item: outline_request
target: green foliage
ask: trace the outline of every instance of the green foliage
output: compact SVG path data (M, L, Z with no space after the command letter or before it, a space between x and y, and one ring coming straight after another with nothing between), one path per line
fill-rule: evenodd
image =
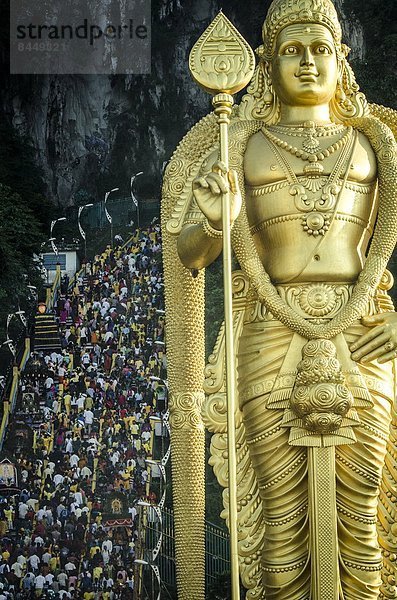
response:
M37 271L33 259L33 254L39 252L42 235L40 231L40 223L30 207L26 205L19 194L6 185L0 184L0 259L2 267L0 274L0 308L14 301L14 306L26 293L27 279Z
M5 340L7 314L11 313L20 308L29 314L32 308L32 301L29 297L27 284L35 285L40 291L41 279L37 266L33 259L33 254L39 252L41 242L43 237L40 231L40 223L29 206L23 201L20 195L13 191L10 187L0 184L0 262L1 266L0 275L0 340ZM3 350L0 354L0 371L4 373L6 364L10 359L10 355ZM10 332L11 337L15 342L21 332L15 329L17 325L14 318Z
M9 123L3 120L0 124L0 182L8 186L20 196L24 204L30 207L35 216L39 229L48 231L50 221L55 211L55 207L44 196L44 186L41 172L37 165L35 155L35 151L28 138L19 136Z
M19 136L7 119L0 121L0 259L1 263L0 280L0 342L4 341L7 315L20 308L30 314L32 307L32 300L28 293L27 284L35 285L40 293L42 282L37 265L32 256L39 253L41 244L45 239L54 210L53 206L44 197L44 186L41 172L36 163L34 150L28 138ZM2 349L0 353L0 372L4 372L5 363L10 359L9 352ZM14 319L11 324L10 333L13 340L17 340L20 333L18 322Z
M73 199L76 206L78 206L86 204L94 201L94 199L92 196L86 189L81 188L75 192Z

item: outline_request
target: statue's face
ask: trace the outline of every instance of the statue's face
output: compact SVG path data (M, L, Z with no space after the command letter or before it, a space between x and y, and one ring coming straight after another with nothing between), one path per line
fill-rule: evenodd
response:
M330 102L335 92L338 75L338 66L335 47L331 32L324 26L316 24L294 24L283 29L279 34L277 39L274 57L271 64L271 69L273 86L281 102L291 106L313 106Z

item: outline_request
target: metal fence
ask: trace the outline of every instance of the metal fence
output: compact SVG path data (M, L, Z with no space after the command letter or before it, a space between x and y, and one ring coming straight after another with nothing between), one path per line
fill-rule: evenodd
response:
M230 560L229 535L224 531L218 527L208 522L207 522L205 526L206 552L205 550L206 574L206 579L207 585L211 583L217 579L219 575L230 570Z
M130 197L115 198L111 197L107 202L106 207L112 219L114 226L129 225L132 221L136 226L138 223L138 217L137 210ZM84 212L82 216L83 229L102 228L108 225L104 207L104 200L96 203ZM160 213L160 200L156 197L139 201L139 219L140 223L148 222Z
M206 520L205 529L205 544L206 542L205 555L206 581L207 586L217 580L222 573L230 571L229 544L229 537L228 533ZM164 509L162 512L163 528L162 526L163 536L162 546L157 562L160 572L162 582L173 589L176 584L175 563L174 515L172 509ZM148 550L155 547L159 534L158 523L148 521L146 528L146 547Z

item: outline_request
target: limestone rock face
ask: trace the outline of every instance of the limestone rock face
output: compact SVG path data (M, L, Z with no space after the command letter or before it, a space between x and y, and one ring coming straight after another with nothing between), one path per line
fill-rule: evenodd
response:
M145 172L139 181L140 197L158 197L162 169L181 137L198 119L210 110L210 98L192 82L187 63L190 48L223 5L226 14L236 25L254 48L259 47L262 22L270 0L229 0L226 4L219 0L152 0L152 71L150 75L124 76L73 76L69 75L35 76L13 76L6 78L0 98L0 110L19 132L28 135L37 151L38 161L44 172L50 198L57 204L64 206L102 198L104 190L117 186L127 191L130 176L139 171ZM363 60L365 52L363 29L354 13L347 11L345 5L349 0L336 0L343 22L346 41L352 48L352 58Z
M352 11L347 12L348 8L346 0L334 0L334 3L338 11L342 25L342 27L344 34L345 43L347 43L351 49L350 60L364 60L366 49L364 32L363 27L356 14Z

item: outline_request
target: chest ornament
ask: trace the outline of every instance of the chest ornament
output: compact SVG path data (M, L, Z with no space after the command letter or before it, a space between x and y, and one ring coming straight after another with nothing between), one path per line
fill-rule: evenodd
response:
M351 128L337 127L331 125L330 133L327 135L335 135L335 133L346 130L344 134L332 144L322 150L318 138L317 129L312 122L308 122L302 128L281 127L284 133L290 136L303 136L302 149L294 146L274 135L273 130L279 131L280 127L266 128L262 130L270 141L276 146L298 158L309 163L303 168L304 174L317 176L323 173L324 168L321 162L336 152L342 150L348 142L352 132ZM324 130L327 128L318 128Z
M307 234L313 236L324 236L330 226L339 195L346 180L357 137L353 135L353 129L348 127L344 136L325 150L318 154L309 154L294 147L278 138L266 128L261 129L268 144L285 174L289 184L289 193L294 199L296 209L300 212L305 213L302 217L302 227ZM293 154L304 161L308 160L309 164L303 169L306 176L298 179L285 155L280 152L279 148ZM330 175L326 177L322 176L323 168L319 162L337 150L341 150ZM344 168L345 170L344 180L341 184L341 175Z

